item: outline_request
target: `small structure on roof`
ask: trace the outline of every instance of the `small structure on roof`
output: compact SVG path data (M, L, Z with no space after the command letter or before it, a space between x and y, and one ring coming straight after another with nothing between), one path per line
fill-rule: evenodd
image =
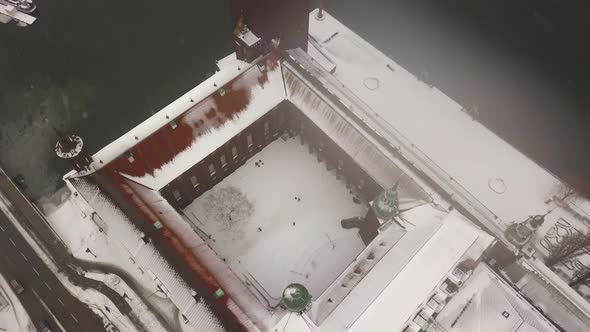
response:
M306 287L298 283L293 283L286 287L283 293L281 301L281 307L291 312L304 312L311 302L311 295L306 288Z
M392 188L384 190L378 195L376 199L369 203L371 208L374 213L378 218L380 223L382 224L389 221L399 213L399 203L397 189L397 185Z
M511 224L505 231L505 235L508 241L520 248L527 244L530 239L533 235L536 230L544 223L544 215L538 215L534 216L531 216L523 222Z

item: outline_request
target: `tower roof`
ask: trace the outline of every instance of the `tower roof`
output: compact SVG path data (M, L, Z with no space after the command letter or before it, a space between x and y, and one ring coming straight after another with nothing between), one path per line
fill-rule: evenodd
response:
M398 214L399 210L399 204L397 191L395 187L394 188L388 189L381 192L376 199L371 202L370 205L372 209L376 216L384 222L389 220Z

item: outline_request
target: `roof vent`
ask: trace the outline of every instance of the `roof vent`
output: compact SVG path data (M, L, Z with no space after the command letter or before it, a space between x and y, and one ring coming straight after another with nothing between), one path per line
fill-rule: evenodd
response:
M498 194L501 194L505 192L507 188L505 183L503 179L498 177L496 178L490 178L488 181L488 185L490 189L494 192Z
M134 158L133 154L131 150L129 150L124 153L126 154L124 154L127 159L130 163L133 163L135 159Z

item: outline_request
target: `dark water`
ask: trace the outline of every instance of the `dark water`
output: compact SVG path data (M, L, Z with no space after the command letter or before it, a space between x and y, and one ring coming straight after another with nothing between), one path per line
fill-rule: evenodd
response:
M59 176L70 167L52 155L55 138L52 127L81 134L92 153L111 141L200 82L214 67L214 60L231 51L229 12L229 0L199 1L178 0L170 3L150 0L110 2L61 0L39 1L40 17L34 25L25 29L4 25L0 27L0 161L11 175L24 174L32 196L37 196L51 192L59 185ZM587 152L590 135L589 92L588 38L590 12L581 7L583 2L528 1L496 1L492 4L474 4L470 1L443 1L326 0L326 6L330 12L413 73L426 73L429 80L461 104L478 106L481 122L554 172L581 187L590 182L590 158Z

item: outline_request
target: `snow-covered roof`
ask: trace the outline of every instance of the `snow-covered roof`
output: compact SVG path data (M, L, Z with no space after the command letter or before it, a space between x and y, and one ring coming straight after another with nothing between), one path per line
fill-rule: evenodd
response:
M450 299L436 319L439 325L443 327L445 331L454 332L508 332L521 331L551 332L559 330L511 287L496 274L485 265L480 264L458 293Z
M200 280L202 284L206 284L214 289L221 288L227 296L226 307L247 331L265 330L268 324L272 324L277 317L270 314L258 299L248 289L245 285L222 259L196 232L185 218L161 196L160 191L148 189L132 181L126 180L124 185L133 192L133 200L136 208L146 207L153 213L151 220L158 220L165 228L164 232L171 239L168 243L177 253L182 252L181 256L185 257L184 262L192 271L194 276Z
M378 296L349 330L354 332L379 330L386 326L400 330L406 322L416 310L428 297L435 288L456 265L473 244L477 242L480 236L489 237L480 230L472 226L469 221L456 214L450 214L442 222L441 227L404 268L400 274L388 284L387 288ZM421 215L418 220L407 219L411 222L417 222L424 219ZM490 237L488 244L493 241Z
M565 330L569 332L584 332L590 330L590 303L579 293L568 285L568 283L546 266L539 260L521 260L517 262L528 274L527 278L521 279L518 284L521 291L546 313L546 315L558 324Z
M422 170L440 184L444 184L457 200L464 199L493 222L500 224L525 220L529 215L542 214L552 208L543 202L553 194L559 181L556 177L501 139L469 116L460 105L437 89L418 79L334 18L325 12L322 20L317 20L315 11L310 14L310 38L315 41L324 56L317 62L324 63L328 59L336 65L333 75L367 107L357 107L357 111L366 121L374 123L377 131L387 139L405 146L409 155L420 161Z
M103 222L109 233L114 235L119 242L134 258L137 263L144 271L148 271L157 278L156 282L165 290L170 299L187 318L192 326L199 331L224 331L223 326L206 302L202 301L197 302L192 296L192 290L169 263L157 250L151 242L146 244L142 240L143 233L137 229L115 202L111 199L95 184L85 178L75 178L69 180L74 189L92 208Z
M409 169L403 168L403 163L357 124L355 124L354 119L346 115L341 108L335 105L300 74L294 66L287 62L282 65L288 100L292 103L308 118L315 124L345 152L371 177L383 188L391 188L396 182L400 182L400 194L405 197L411 197L418 200L431 201L430 195L416 181L416 177L408 177ZM314 76L321 75L319 70L308 56L301 49L289 51L289 56L297 62L299 67L304 69ZM323 87L326 91L331 91L335 88L327 82Z
M220 70L226 67L231 66L237 62L237 54L234 52L226 56L221 59L216 61L216 64L219 70Z
M493 239L473 226L464 218L454 213L449 214L438 210L428 204L405 212L402 217L414 225L364 278L328 317L319 326L321 331L381 331L385 325L389 330L401 330L406 322L428 296L473 245L485 237L488 246Z
M115 171L147 187L158 190L186 171L269 111L285 98L280 65L278 62L268 63L268 57L259 60L259 64L266 65L265 70L257 65L247 64L228 56L220 65L220 71L188 93L94 155L94 167L99 168L106 163L108 169Z
M206 98L218 90L222 86L228 83L243 72L238 69L248 69L251 65L242 61L238 60L234 57L227 57L219 71L209 78L149 118L93 155L94 160L93 168L98 170L133 147L140 141L154 133L171 120L186 112L194 106L194 101L199 101Z
M105 167L149 188L159 190L203 159L282 101L288 99L313 121L343 149L372 177L383 187L390 187L398 180L402 181L402 190L407 190L410 197L428 201L431 193L423 191L424 185L414 176L406 177L411 171L389 151L357 125L323 95L309 84L290 64L281 62L269 63L273 55L258 60L257 65L250 65L237 60L234 53L217 62L220 71L194 89L94 155L93 169L100 169ZM300 51L290 54L297 59L299 66L312 71L313 75L327 74L311 63L311 58ZM266 70L261 69L261 64L267 64ZM330 86L326 86L329 92L334 89ZM282 71L284 65L290 70Z

